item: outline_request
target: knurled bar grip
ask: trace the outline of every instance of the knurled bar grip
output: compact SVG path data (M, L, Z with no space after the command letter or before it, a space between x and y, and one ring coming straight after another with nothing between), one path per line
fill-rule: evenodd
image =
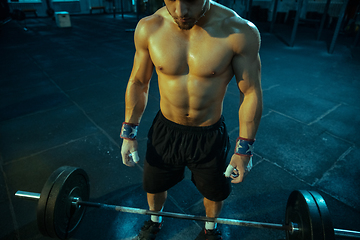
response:
M80 201L76 201L76 204L83 206L93 207L110 210L113 210L121 212L132 213L146 215L154 215L166 217L183 219L199 221L203 221L214 222L222 224L243 226L247 227L264 228L268 228L281 230L294 231L299 230L292 226L288 226L280 224L266 223L238 220L233 219L215 218L205 217L186 214L166 212L161 212L155 211L136 208L111 205L84 201L78 200Z

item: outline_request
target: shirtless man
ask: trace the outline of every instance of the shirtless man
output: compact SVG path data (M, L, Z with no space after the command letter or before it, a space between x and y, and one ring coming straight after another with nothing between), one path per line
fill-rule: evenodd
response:
M136 50L133 67L126 91L126 104L125 121L120 135L123 139L121 152L124 165L133 166L138 162L136 133L148 100L149 86L154 67L157 73L160 96L160 109L149 131L146 158L144 164L144 185L150 210L162 211L167 195L167 190L183 179L185 166L192 171L192 180L197 188L204 197L205 212L208 217L218 217L224 201L231 192L230 182L241 183L251 158L255 136L259 125L262 112L261 67L259 54L260 38L257 28L250 22L241 18L233 11L215 2L208 0L165 0L165 6L150 16L140 20L136 28L134 37ZM236 142L235 150L228 167L225 160L229 150L229 139L222 114L223 100L229 83L234 75L240 92L239 125L239 137ZM161 217L151 215L151 219L145 223L137 239L155 239L155 234L160 230L162 223ZM222 239L219 231L214 223L206 222L205 227L196 239ZM233 170L239 175L230 179L224 176L225 169L228 177Z

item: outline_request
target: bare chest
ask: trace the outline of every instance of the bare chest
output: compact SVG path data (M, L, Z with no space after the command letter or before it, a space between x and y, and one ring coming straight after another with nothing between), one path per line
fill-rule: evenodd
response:
M231 65L233 54L232 50L226 38L214 38L207 35L203 34L198 36L187 38L177 35L154 36L150 41L149 48L150 55L157 71L167 75L174 75L174 76L191 74L201 77L208 77L221 74L227 70Z

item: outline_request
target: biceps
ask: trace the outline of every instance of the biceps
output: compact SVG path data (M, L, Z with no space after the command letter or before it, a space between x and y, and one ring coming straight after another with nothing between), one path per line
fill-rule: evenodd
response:
M258 55L252 59L250 59L247 57L242 56L238 56L234 57L233 63L233 67L238 87L241 93L245 94L246 96L249 91L251 92L256 91L261 91L261 64L259 55Z
M148 85L152 75L153 71L153 64L150 57L149 52L146 50L141 49L136 51L132 70L130 77L130 81L134 81L135 83Z

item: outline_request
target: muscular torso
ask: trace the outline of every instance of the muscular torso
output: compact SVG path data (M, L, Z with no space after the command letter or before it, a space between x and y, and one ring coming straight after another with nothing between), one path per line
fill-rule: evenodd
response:
M169 17L158 20L158 27L153 31L148 40L148 48L151 59L158 75L158 81L161 98L160 103L161 110L165 117L174 122L185 125L198 126L207 126L213 124L218 121L222 113L222 105L227 86L234 74L231 63L234 55L229 39L229 35L223 28L222 21L216 21L216 18L205 26L201 28L196 26L190 31L183 31L179 30ZM167 10L163 8L159 13L165 15Z

